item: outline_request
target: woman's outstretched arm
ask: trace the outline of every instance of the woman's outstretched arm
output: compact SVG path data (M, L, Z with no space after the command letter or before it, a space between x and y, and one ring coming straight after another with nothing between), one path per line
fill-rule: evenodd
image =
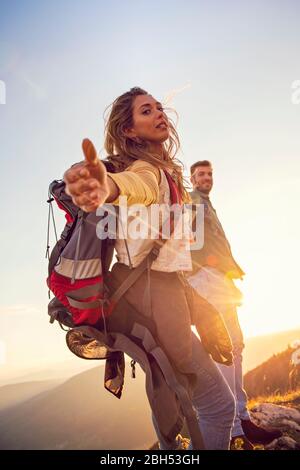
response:
M74 203L86 212L92 212L105 203L112 203L118 206L119 200L119 196L123 196L127 197L127 205L142 204L148 205L158 202L159 186L160 175L159 170L149 163L142 161L135 161L128 170L120 173L111 174L107 172L103 163L98 159L96 151L92 143L88 139L84 139L82 146L85 158L84 161L74 165L64 173L64 180L66 184L66 191L72 198Z

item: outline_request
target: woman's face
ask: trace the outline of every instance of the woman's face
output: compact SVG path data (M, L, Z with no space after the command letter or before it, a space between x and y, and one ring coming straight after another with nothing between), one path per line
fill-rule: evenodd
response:
M168 139L169 135L169 128L168 119L163 109L162 104L158 102L150 95L139 95L135 97L133 104L133 127L126 130L126 134L130 137L149 141L155 143L161 143Z

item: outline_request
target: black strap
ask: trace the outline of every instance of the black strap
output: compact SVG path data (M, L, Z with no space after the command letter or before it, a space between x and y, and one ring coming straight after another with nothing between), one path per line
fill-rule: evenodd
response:
M120 299L127 291L137 280L147 268L150 269L152 264L157 258L159 254L160 250L166 241L166 240L160 240L161 243L155 242L151 250L141 263L135 268L127 278L119 287L110 297L109 300L114 306Z

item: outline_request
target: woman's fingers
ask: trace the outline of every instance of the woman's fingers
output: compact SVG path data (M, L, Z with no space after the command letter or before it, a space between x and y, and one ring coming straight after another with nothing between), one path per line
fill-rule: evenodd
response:
M95 190L100 189L100 185L98 181L94 178L90 178L86 180L82 179L77 180L76 182L71 184L69 183L67 186L67 190L69 195L76 197L87 192L91 192Z
M84 177L84 178L88 178L90 176L89 172L86 168L86 166L85 162L81 162L75 165L74 165L65 172L63 178L66 184L72 184Z
M95 178L99 181L101 185L107 185L106 180L107 174L106 169L103 163L99 159L95 148L93 144L89 139L85 138L82 142L82 147L85 159L85 169L89 171L91 176ZM81 172L81 176L85 177L86 173L85 173L84 168Z
M80 197L75 197L77 198L73 198L73 202L79 207L86 212L92 212L97 210L97 209L101 204L101 202L98 197L94 198L95 199Z
M85 212L95 212L99 206L99 204L94 204L96 203L88 205L81 206L81 209Z
M98 158L96 150L93 144L89 139L85 138L82 142L82 147L85 158L85 161L89 164L96 166L98 162Z
M94 188L90 188L84 192L81 191L75 194L72 194L72 199L74 203L84 211L89 212L95 211L98 207L104 203L107 197L107 193L104 189L100 187Z
M79 172L79 176L82 178L83 178L87 179L91 177L90 171L89 171L87 167L82 168Z
M98 206L104 204L109 194L109 189L107 181L107 174L105 166L97 157L97 153L93 144L89 139L84 139L82 143L82 147L85 159L84 161L74 165L64 173L64 180L66 184L66 192L71 196L73 201L77 206L86 211L89 212L96 210Z
M80 178L79 173L80 172L73 170L75 169L68 169L64 174L63 178L66 184L70 184L74 183Z

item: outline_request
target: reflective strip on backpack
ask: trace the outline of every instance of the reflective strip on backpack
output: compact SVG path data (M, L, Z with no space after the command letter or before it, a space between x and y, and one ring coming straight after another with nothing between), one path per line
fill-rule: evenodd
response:
M101 264L99 258L94 259L82 260L77 260L76 265L76 279L81 279L90 278L98 276L102 274ZM58 274L65 276L72 279L73 270L74 266L74 259L67 259L62 256L60 262L54 269Z

